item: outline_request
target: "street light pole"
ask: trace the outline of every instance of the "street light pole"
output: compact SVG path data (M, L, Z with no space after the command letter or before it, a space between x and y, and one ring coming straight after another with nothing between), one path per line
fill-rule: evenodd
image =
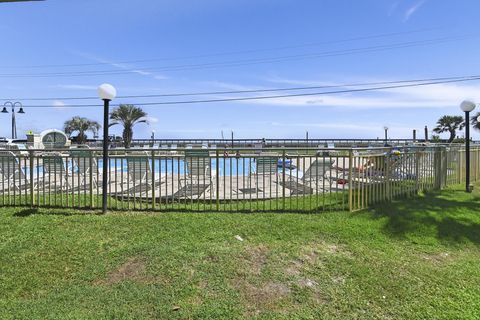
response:
M8 113L7 106L11 107L12 116L11 123L11 138L13 139L17 139L16 121L15 110L15 106L19 105L19 109L18 113L20 114L24 114L23 105L19 102L11 103L13 102L8 101L4 103L4 107L1 113Z
M461 103L460 107L463 112L464 110L465 116L465 129L466 138L465 136L466 161L465 166L466 174L465 172L466 178L466 192L471 192L472 190L470 183L470 116L470 112L474 110L476 105L473 101L466 100Z
M108 84L103 84L98 87L98 91L99 97L103 100L104 104L104 111L103 134L103 169L102 173L103 177L102 182L102 212L106 214L107 208L107 200L108 178L108 145L109 123L108 119L109 115L109 105L110 101L114 99L116 95L116 89L112 85Z
M151 133L152 147L155 145L155 130L152 130Z
M388 143L388 129L390 129L386 126L384 126L385 138L385 145L389 144Z

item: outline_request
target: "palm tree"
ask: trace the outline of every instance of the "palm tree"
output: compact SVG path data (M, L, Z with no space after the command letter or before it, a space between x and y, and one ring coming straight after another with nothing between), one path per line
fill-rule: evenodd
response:
M465 124L464 120L462 116L450 116L446 115L442 117L437 121L437 125L433 130L433 131L440 134L440 133L449 132L450 136L448 140L448 143L450 143L455 139L457 130L461 130L464 128Z
M474 128L478 130L480 130L480 122L478 122L478 118L480 117L480 112L479 112L471 118L471 123Z
M77 143L83 144L86 142L87 138L86 132L89 131L93 132L95 134L99 131L100 127L101 127L99 123L93 120L90 120L86 118L78 116L76 116L71 119L67 121L65 121L64 126L64 132L70 135L75 132L78 132L77 139Z
M147 113L140 108L130 104L121 104L118 108L114 109L110 115L110 119L113 120L111 126L122 123L123 127L123 134L122 134L125 147L128 148L130 147L133 136L133 126L138 123L147 123L146 117Z

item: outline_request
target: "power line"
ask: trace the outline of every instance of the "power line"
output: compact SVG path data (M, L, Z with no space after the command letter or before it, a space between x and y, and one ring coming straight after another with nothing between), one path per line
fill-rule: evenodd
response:
M427 82L436 81L463 80L461 79L476 79L480 77L480 75L471 75L467 76L445 77L401 80L392 81L372 82L331 85L311 86L298 87L277 88L242 90L216 91L174 93L140 95L129 95L119 96L115 99L134 99L151 98L170 97L193 96L219 95L228 94L264 93L271 92L294 91L335 88L380 85L407 83ZM98 100L98 96L91 96L87 97L59 97L27 98L4 98L0 100L11 101L43 101L62 100L66 101L71 100Z
M143 59L120 61L114 63L122 64L139 63L162 61L173 61L195 59L213 57L236 55L284 50L317 46L330 44L334 44L374 39L397 36L420 33L423 33L435 30L444 29L444 27L436 27L430 28L420 29L402 32L396 32L370 35L334 40L308 43L275 47L260 49L255 49L235 51L223 52L208 54L204 54L180 57ZM75 67L94 66L107 65L112 64L109 62L98 62L94 63L86 63L64 64L36 65L10 66L0 66L1 69L44 68L52 68Z
M454 83L480 80L480 76L475 78L440 81L436 81L420 83L410 84L393 85L376 87L355 89L308 93L291 94L283 95L260 96L252 97L242 97L218 99L191 100L177 101L167 101L139 103L134 104L137 106L152 106L169 105L192 104L203 103L226 102L272 99L307 96L317 96L331 94L356 93L362 92L377 91L389 89L394 89L412 87L416 87L434 85L449 83ZM68 105L64 107L73 108L99 107L99 104L87 104L83 105ZM31 108L55 108L55 106L44 106L36 105L38 106L31 105L33 106L25 106Z
M464 36L462 37L448 37L407 42L386 45L382 45L359 48L321 52L322 53L292 55L269 58L248 59L231 61L197 64L158 67L138 68L122 70L100 70L78 71L42 73L20 73L0 74L0 77L19 78L52 77L56 77L100 76L151 72L152 71L160 71L169 72L217 68L228 67L236 67L240 66L282 62L300 60L339 56L361 53L366 53L428 45L463 40L479 36Z

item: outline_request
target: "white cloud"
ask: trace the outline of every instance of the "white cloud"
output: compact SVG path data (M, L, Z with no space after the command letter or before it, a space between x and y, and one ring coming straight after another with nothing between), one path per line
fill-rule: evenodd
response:
M202 81L204 82L199 82L199 84L204 85L206 85L210 87L212 86L228 90L237 91L246 90L263 89L259 87L254 87L242 85L231 83L219 81Z
M133 65L132 64L118 63L98 57L91 54L84 53L78 52L74 52L74 53L90 60L92 60L98 62L98 63L107 64L113 67L127 71L144 76L147 76L155 79L160 80L168 79L168 77L163 75L158 74L148 71L144 70Z
M58 100L54 100L52 104L52 106L56 109L60 110L64 110L66 106L66 104L62 101Z
M413 14L422 6L425 4L426 0L420 0L415 3L407 9L404 15L404 22L408 21Z
M159 119L155 117L149 116L147 118L146 116L146 121L147 119L148 123L155 124L153 123L158 123L159 121Z
M397 9L400 3L400 1L395 1L390 7L390 8L388 12L388 16L394 15L393 14Z
M313 128L332 129L345 129L359 131L367 131L378 132L378 128L385 126L383 123L370 123L361 125L349 123L307 123L284 123L272 122L271 124L272 126L287 127ZM406 130L410 131L412 128L400 125L395 125L390 127L399 130Z
M61 84L54 86L57 88L72 90L96 90L97 88L97 86L91 85L73 84Z
M217 132L213 130L195 129L178 129L176 130L162 130L162 132L167 133L180 133L184 134L191 133L204 133Z
M447 84L428 85L424 86L386 89L369 92L345 93L305 96L252 100L240 101L239 103L266 105L301 107L333 107L366 109L378 109L429 108L435 109L442 108L457 107L460 101L466 98L470 98L479 101L480 99L480 85L451 83ZM323 90L319 89L316 91L331 91L342 90L342 87ZM265 96L271 95L275 95L275 93L266 93ZM349 87L352 89L358 89L362 87ZM310 90L303 93L315 92ZM286 96L290 92L285 92ZM305 84L310 81L304 81ZM382 80L375 80L381 82Z
M331 81L308 80L289 79L280 77L278 76L272 76L267 78L263 80L273 83L274 83L299 86L322 86L337 85L339 84Z

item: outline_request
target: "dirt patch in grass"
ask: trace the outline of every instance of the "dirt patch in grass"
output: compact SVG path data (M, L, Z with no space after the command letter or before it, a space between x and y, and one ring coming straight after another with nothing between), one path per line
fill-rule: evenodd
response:
M95 280L94 285L114 285L124 281L131 281L145 284L154 282L154 279L146 274L146 260L142 257L131 257L117 268L108 273L104 279Z
M303 288L312 288L318 286L318 283L315 281L308 278L302 278L297 281L298 285Z
M271 312L286 314L296 307L295 297L296 293L309 296L310 303L323 304L328 303L329 299L322 290L321 283L327 282L341 286L346 282L344 277L334 277L325 271L326 279L316 278L313 274L333 257L351 258L352 254L348 251L346 247L340 244L329 243L324 241L315 241L300 247L297 255L292 259L290 254L283 257L270 255L270 249L264 245L250 246L246 247L240 259L237 276L232 281L232 287L238 291L243 301L245 312L245 317L250 318L265 312ZM271 271L280 272L278 276L265 279L264 275ZM282 306L290 304L290 308L286 309ZM272 270L266 270L272 263Z
M344 257L351 258L351 254L344 246L340 245L323 242L316 242L304 246L297 258L290 261L285 269L285 274L292 276L298 276L305 272L305 271L313 266L322 266L322 259L331 256L340 256Z
M442 253L427 254L423 254L422 257L423 259L432 263L436 265L440 265L448 262L453 259L449 252L440 252Z
M270 276L268 279L262 277L262 273L268 265L269 261L269 255L270 249L266 246L261 244L256 246L250 246L246 247L239 262L237 276L231 282L232 287L241 295L244 306L246 318L250 318L267 311L283 312L281 301L290 297L291 290L288 284L277 280L272 280Z
M298 276L302 273L303 267L303 261L299 259L293 259L285 269L285 274L291 276Z
M263 312L268 311L282 312L283 311L279 303L290 296L291 291L288 285L278 282L271 281L257 285L251 283L245 280L239 280L237 279L234 286L242 295L245 306L245 316L248 318L258 315Z
M267 263L267 257L269 250L266 246L262 245L252 247L246 247L245 254L244 258L246 262L249 273L256 275L260 275L263 269Z

